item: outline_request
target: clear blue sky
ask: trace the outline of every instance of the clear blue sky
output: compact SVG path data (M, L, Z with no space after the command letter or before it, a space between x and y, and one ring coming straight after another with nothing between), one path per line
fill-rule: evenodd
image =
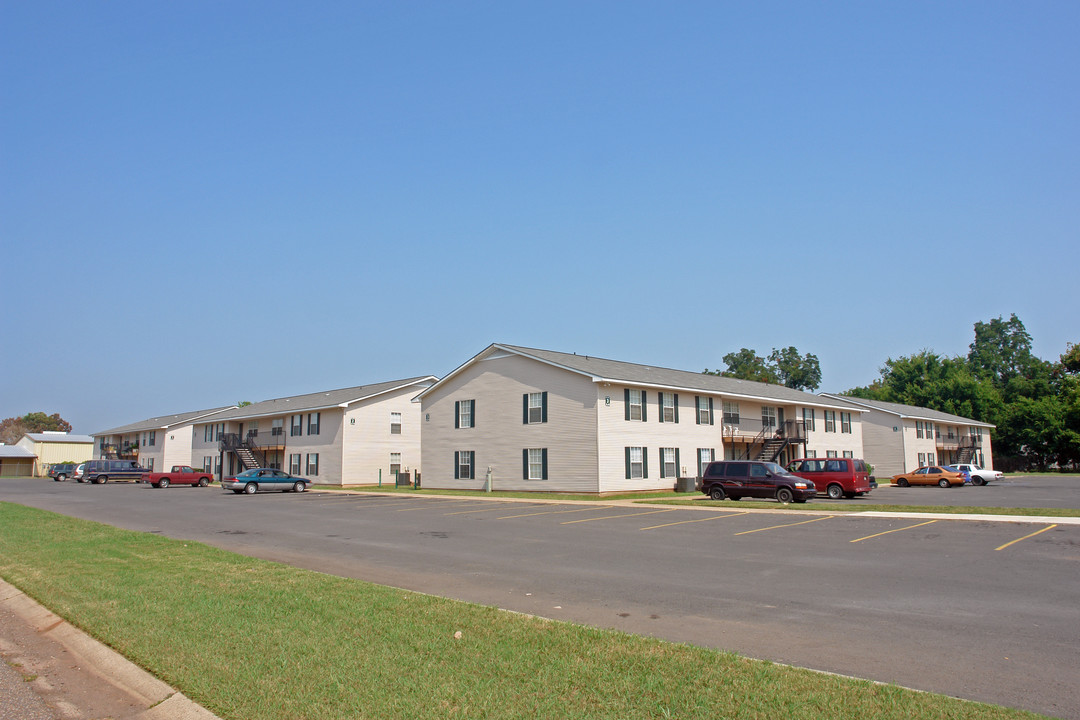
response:
M825 392L874 381L885 359L929 349L945 355L966 354L974 322L1017 313L1034 338L1036 355L1053 360L1080 337L1080 41L1078 2L438 2L64 2L0 0L0 272L5 298L0 377L0 417L56 411L86 433L162 414L428 374L442 376L494 341L692 370L723 367L722 355L748 346L763 354L789 344L820 357Z

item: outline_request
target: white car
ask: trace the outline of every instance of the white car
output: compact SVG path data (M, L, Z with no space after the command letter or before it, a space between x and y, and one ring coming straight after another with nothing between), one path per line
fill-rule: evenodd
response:
M999 471L984 469L972 464L956 464L955 467L961 471L966 471L969 475L973 484L978 485L984 485L993 480L999 481L1003 479L1003 473Z

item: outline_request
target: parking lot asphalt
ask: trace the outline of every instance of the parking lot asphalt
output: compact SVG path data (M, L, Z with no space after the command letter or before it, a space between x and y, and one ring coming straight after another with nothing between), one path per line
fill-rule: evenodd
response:
M946 489L935 486L915 486L904 488L885 484L887 480L880 481L879 487L868 495L847 500L830 500L826 498L815 498L814 503L825 505L840 503L848 507L857 507L861 504L877 504L957 506L975 506L986 507L1080 509L1080 477L1065 475L1022 475L995 481L983 486L968 485Z
M133 529L206 542L234 551L322 571L540 615L740 652L745 655L1038 711L1061 717L1080 717L1080 675L1075 662L1080 645L1080 527L1067 520L1035 524L1016 517L1006 522L830 514L827 502L813 513L749 512L732 503L715 508L642 506L616 502L578 504L502 499L314 492L305 494L238 496L214 488L157 490L141 485L82 486L38 481L4 482L0 498ZM972 488L889 488L886 493L981 493L995 486Z

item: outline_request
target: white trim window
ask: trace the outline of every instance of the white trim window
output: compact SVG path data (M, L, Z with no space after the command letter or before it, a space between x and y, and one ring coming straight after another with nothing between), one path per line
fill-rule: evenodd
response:
M919 468L927 466L926 461L926 453L918 453L918 464Z
M841 433L852 434L852 429L851 412L840 412L841 424Z
M677 448L668 448L660 448L661 464L661 478L675 478L678 474L678 452Z
M826 451L826 458L836 458L839 456L838 455L837 451L833 450L828 450L830 451Z
M726 425L740 425L740 407L738 402L730 401L723 401L723 423Z
M533 392L528 394L528 424L538 424L544 421L544 392ZM530 458L530 479L539 479L532 477L531 472L532 462Z
M390 453L389 458L389 468L391 477L396 477L401 469L401 453Z
M777 411L775 407L771 406L762 406L761 409L762 424L764 428L773 428L777 427Z
M463 450L454 452L455 470L455 479L474 479L475 451Z
M677 409L677 395L673 393L662 393L659 394L661 407L661 422L666 422L670 423L677 422L678 418Z
M277 419L272 419L271 432L271 437L282 437L284 434L284 418L275 418Z
M203 456L203 471L209 473L212 471L213 463L213 456Z
M295 437L302 436L303 430L303 416L300 414L290 416L290 436ZM294 474L298 474L298 472Z
M317 476L319 468L319 453L309 453L306 458L307 476Z
M927 456L927 464L931 466L935 465L936 464L935 459L935 454L933 453L928 453Z
M713 424L712 417L712 398L705 396L696 396L697 422L702 425L709 425Z
M698 448L699 468L698 474L700 476L704 475L705 469L709 463L713 461L715 453L713 449L709 448Z
M807 431L816 431L816 414L814 408L803 408L802 411L804 426Z
M627 479L638 479L647 477L646 471L645 452L645 448L641 447L626 447L627 467Z
M817 458L817 451L813 449L809 449L807 450L806 451L806 457L809 458Z
M543 448L530 448L526 450L526 459L527 463L526 472L526 479L531 480L547 480L547 451Z
M843 451L843 457L846 458L852 458L853 460L853 451Z
M455 428L462 429L471 428L475 426L475 400L455 401Z
M301 474L301 465L302 455L298 453L289 455L289 474L297 476Z
M628 420L645 421L645 415L644 400L645 394L642 390L627 389L628 405Z
M836 432L836 411L825 410L823 411L825 423L824 431L834 433Z
M308 436L319 435L320 431L321 412L308 413Z
M390 434L401 434L401 420L402 416L400 412L390 412Z

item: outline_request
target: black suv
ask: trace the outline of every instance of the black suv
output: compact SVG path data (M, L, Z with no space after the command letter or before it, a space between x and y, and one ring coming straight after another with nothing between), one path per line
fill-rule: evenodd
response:
M49 472L49 476L55 481L61 482L66 481L67 478L72 476L76 468L76 463L56 463L51 465Z
M701 491L714 500L732 499L737 500L743 497L766 498L775 498L782 503L798 502L802 503L816 495L814 482L792 475L776 463L751 461L719 461L710 463L702 476Z

